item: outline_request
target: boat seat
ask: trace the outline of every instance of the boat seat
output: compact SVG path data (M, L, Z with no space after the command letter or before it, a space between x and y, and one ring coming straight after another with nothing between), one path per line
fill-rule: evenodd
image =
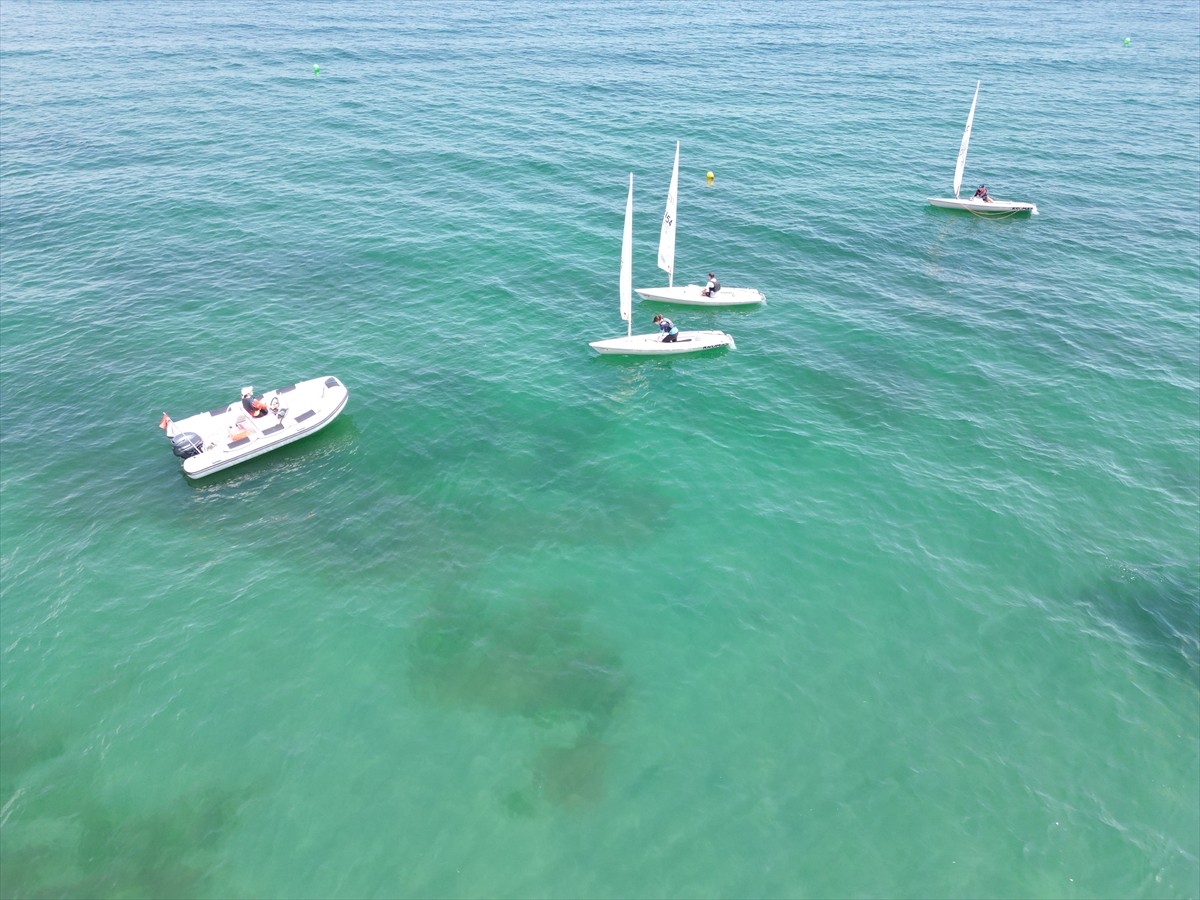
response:
M240 446L259 434L259 430L250 417L244 414L240 414L235 419L234 423L229 426L229 435L233 442L229 444L230 448Z

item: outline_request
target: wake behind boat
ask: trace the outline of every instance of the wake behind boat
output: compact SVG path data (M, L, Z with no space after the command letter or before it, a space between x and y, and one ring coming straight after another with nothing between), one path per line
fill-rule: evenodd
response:
M754 289L721 287L710 297L703 286L692 284L682 287L673 287L673 275L677 218L677 209L679 154L680 145L678 140L661 229L658 253L658 267L668 273L668 287L636 289L636 293L644 299L668 303L705 306L730 306L751 305L765 302L764 294Z
M981 188L975 197L965 199L960 197L961 186L971 134L973 120L981 82L977 81L976 89L962 139L956 165L953 187L955 196L951 198L929 198L927 202L933 206L941 208L965 210L981 216L1003 216L1027 212L1031 215L1038 215L1036 204L1026 202L1005 200L988 197L986 186Z
M160 426L165 429L176 455L182 458L184 473L191 478L201 478L279 448L321 430L338 416L348 400L348 391L336 377L324 376L265 393L261 398L254 398L252 388L243 389L243 399L175 422L164 413Z
M626 336L591 342L590 346L600 354L610 355L677 355L724 347L736 349L733 337L721 331L703 331L681 332L676 330L674 336L663 333L632 335L632 240L633 174L629 175L629 184L623 234L619 288L621 318L628 323Z

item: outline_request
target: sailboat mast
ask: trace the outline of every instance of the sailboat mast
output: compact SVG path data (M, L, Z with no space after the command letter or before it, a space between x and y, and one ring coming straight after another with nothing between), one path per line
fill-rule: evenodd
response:
M621 316L627 323L627 336L632 336L632 226L633 204L633 173L629 174L629 186L625 216L622 246L620 279L619 283Z

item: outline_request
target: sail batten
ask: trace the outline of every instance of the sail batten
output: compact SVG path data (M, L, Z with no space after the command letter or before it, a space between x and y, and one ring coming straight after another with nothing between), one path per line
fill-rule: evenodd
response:
M959 197L971 133L973 120L981 82L977 81L976 89L962 139L956 165L954 180L954 190L955 198Z
M680 144L677 140L675 159L661 227L658 251L658 267L668 273L669 279L669 286L673 286L673 275L676 235L679 156Z

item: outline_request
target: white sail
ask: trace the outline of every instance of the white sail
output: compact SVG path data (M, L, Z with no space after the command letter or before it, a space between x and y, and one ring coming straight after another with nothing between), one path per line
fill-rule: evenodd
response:
M628 333L632 335L632 226L633 204L633 176L630 172L629 181L629 188L625 216L621 260L621 266L619 286L620 294L620 314L622 319L629 323Z
M674 164L660 234L658 253L658 267L668 273L669 279L669 286L673 286L673 273L676 237L676 220L679 160L679 142L677 142Z
M959 197L962 179L966 161L974 114L981 82L977 81L976 89L960 147L956 165L954 181L954 190L955 198Z

